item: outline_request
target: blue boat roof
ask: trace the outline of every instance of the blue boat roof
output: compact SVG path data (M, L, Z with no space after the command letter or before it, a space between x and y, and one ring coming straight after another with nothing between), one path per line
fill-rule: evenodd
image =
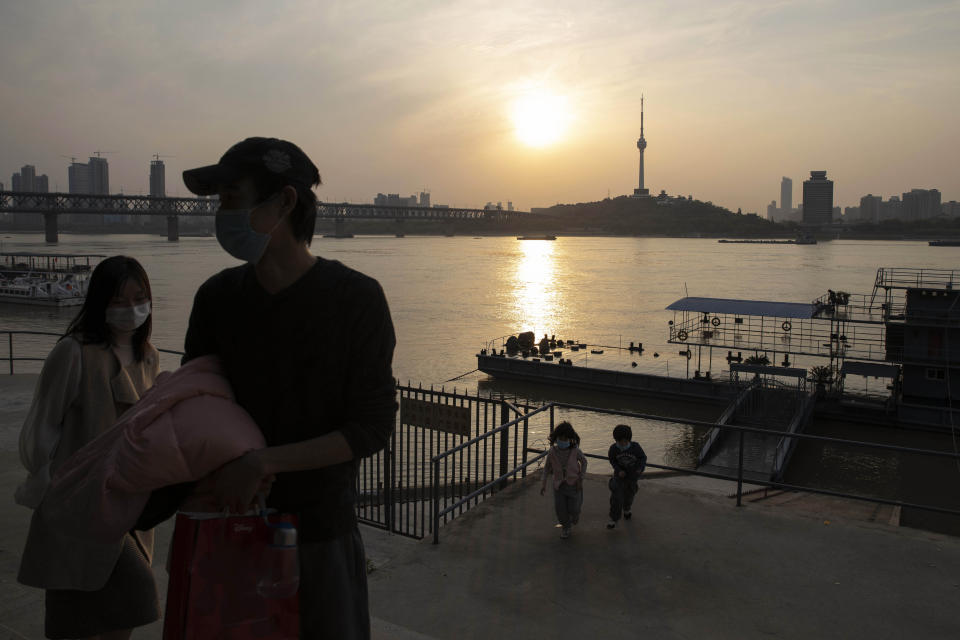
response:
M761 316L783 318L808 319L813 318L817 307L811 303L798 303L699 297L685 297L667 306L666 310L699 312L704 313L717 313L747 316Z

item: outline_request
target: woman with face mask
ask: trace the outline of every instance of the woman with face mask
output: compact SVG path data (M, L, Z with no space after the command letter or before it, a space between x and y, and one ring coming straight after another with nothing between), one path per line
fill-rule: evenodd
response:
M16 489L16 502L37 509L57 468L76 451L108 429L152 386L158 373L158 352L149 342L152 325L152 299L149 281L143 267L132 257L114 256L99 263L91 275L85 302L44 363L30 409L20 435L20 457L29 477ZM17 579L23 584L46 589L45 634L48 638L129 639L133 628L153 622L161 616L151 565L153 546L153 532L130 531L120 544L81 544L47 523L34 512Z
M553 478L554 502L557 520L561 526L560 538L569 538L572 525L578 523L583 501L583 481L587 466L587 460L579 448L580 438L569 422L564 421L557 425L549 437L551 446L547 454L541 485L541 495L545 494L548 478Z

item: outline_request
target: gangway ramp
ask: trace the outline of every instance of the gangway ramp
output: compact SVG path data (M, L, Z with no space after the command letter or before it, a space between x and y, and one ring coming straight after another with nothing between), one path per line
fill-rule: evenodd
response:
M744 383L741 390L717 421L700 453L698 468L703 471L732 476L737 475L741 453L741 439L738 431L724 428L728 426L740 426L763 430L763 432L744 432L742 440L743 476L746 480L759 481L780 480L798 440L789 436L803 431L811 416L815 397L806 391L805 370L780 368L758 365L733 365L732 372L754 376Z

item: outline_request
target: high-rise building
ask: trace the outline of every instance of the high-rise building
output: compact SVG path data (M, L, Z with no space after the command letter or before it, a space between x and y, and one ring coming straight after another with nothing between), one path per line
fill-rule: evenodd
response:
M25 165L20 169L21 191L26 192L34 192L35 188L36 168L32 165Z
M781 181L780 202L780 207L784 212L789 213L792 209L792 179L783 176Z
M644 99L641 95L641 128L640 137L637 142L637 147L639 151L639 186L634 191L633 197L649 197L649 189L645 188L644 165L644 154L647 147L647 142L644 136Z
M150 162L149 184L150 186L150 196L155 197L165 197L165 166L163 161L158 158Z
M902 204L898 196L891 196L886 202L882 202L880 206L880 217L881 221L885 220L900 219L902 218Z
M773 222L777 222L777 217L778 209L776 201L774 199L767 207L767 219Z
M92 193L91 182L90 166L85 163L72 162L68 169L68 189L70 194L88 194Z
M109 195L109 172L107 159L102 157L89 157L90 177L90 193L97 195Z
M48 176L44 174L37 176L36 169L33 165L24 165L19 172L12 174L11 179L11 189L16 192L34 192L43 193L48 192L49 186Z
M806 225L827 225L832 223L834 210L833 205L833 191L834 183L826 177L827 171L811 171L811 178L803 182L803 205L802 222Z
M418 205L417 197L414 194L409 197L402 197L398 194L386 194L378 193L374 201L374 205L379 206L410 207L417 207Z
M419 199L419 206L424 207L430 208L430 193L426 192L420 192Z
M880 221L880 213L882 198L879 196L875 196L869 194L860 198L860 221L876 224Z
M960 216L960 202L954 201L950 201L941 204L942 214L948 217L955 217Z
M902 194L902 219L910 221L916 221L938 217L941 212L941 193L936 189L912 189L910 192Z

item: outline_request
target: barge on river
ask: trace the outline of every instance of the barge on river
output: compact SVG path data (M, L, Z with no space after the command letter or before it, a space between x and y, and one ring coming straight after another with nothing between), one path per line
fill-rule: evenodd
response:
M633 366L606 366L599 357L571 358L569 342L553 341L531 349L489 348L478 353L478 370L493 376L623 393L699 399L727 405L699 458L702 466L729 469L738 450L721 438L724 424L770 429L769 437L754 438L755 450L749 453L748 478L781 478L796 441L789 434L801 432L815 411L841 418L891 426L949 430L960 423L960 270L880 268L870 294L855 294L830 290L812 302L804 303L685 297L666 307L675 314L670 322L668 343L678 345L689 363L696 361L693 375L682 378L638 372ZM702 369L704 361L712 363L714 348L726 352L727 374L718 376ZM873 382L873 389L855 390L846 382L854 377ZM809 368L796 366L798 361L822 363Z

